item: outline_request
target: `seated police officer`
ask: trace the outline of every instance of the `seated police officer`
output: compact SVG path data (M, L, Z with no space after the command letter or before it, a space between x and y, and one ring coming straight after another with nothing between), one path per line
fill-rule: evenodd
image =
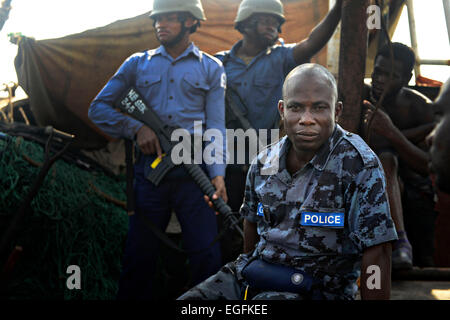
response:
M227 97L242 114L239 118L245 118L258 135L260 129L269 129L278 128L280 119L276 106L282 95L282 85L287 74L297 65L307 62L324 47L332 35L340 20L342 0L337 0L326 16L310 33L305 39L301 39L296 43L285 44L283 40L279 38L285 19L283 3L279 0L242 0L237 11L234 28L241 34L242 39L235 43L231 49L217 53L216 57L222 61L227 75ZM228 204L234 211L238 211L243 199L247 172L251 159L246 155L251 153L247 145L245 163L240 164L237 157L227 166L225 179L229 200ZM242 252L236 249L242 247L242 238L238 235L226 234L222 242L222 251L225 263L235 259ZM240 123L227 110L226 121L227 128L234 129L239 128L248 129ZM261 142L266 146L267 142L262 138ZM234 154L239 154L236 147ZM223 217L219 216L219 223Z
M361 277L361 298L366 299L388 299L390 295L391 242L397 239L386 196L385 181L381 165L376 155L359 136L345 131L336 122L342 110L342 103L337 101L337 91L335 79L328 70L318 64L302 64L289 73L283 87L283 97L278 106L280 115L288 134L253 160L247 178L244 202L240 210L244 220L244 253L235 261L227 264L216 274L182 295L179 299L355 299L357 291L357 279Z
M215 214L203 200L203 193L181 166L173 168L157 187L147 179L152 173L152 165L158 157L163 157L158 138L153 130L142 123L115 110L111 107L124 91L131 86L136 87L144 97L147 103L165 124L186 129L192 134L194 130L194 121L201 121L204 129L218 129L225 135L224 93L226 80L224 70L220 61L201 51L190 40L190 35L197 29L200 20L206 20L200 0L155 0L150 16L153 20L157 38L162 45L158 48L135 54L127 59L94 100L89 111L89 118L105 132L113 137L135 138L140 156L136 159L134 190L137 214L130 216L128 237L125 249L118 296L121 299L148 299L153 297L155 272L160 241L143 221L149 221L163 232L167 228L172 210L176 213L182 229L183 243L188 253L193 286L218 271L222 263L219 244L210 245L217 235L217 224ZM223 164L217 163L204 166L218 195L226 200L224 177L226 164L224 158ZM224 146L218 146L218 150Z

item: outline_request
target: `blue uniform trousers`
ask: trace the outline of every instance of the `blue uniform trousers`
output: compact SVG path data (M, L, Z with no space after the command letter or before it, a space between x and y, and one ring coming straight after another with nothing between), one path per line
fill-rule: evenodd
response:
M118 299L152 299L153 282L159 251L160 241L147 226L142 223L137 214L145 215L157 226L162 230L166 229L170 219L171 211L175 211L182 229L182 239L186 252L197 251L208 248L217 235L217 225L215 213L204 201L202 192L193 180L189 178L182 167L178 167L172 170L157 187L144 177L144 163L149 163L141 160L135 166L135 181L134 186L136 209L136 214L129 217L129 230L122 265L122 270L119 285ZM192 285L196 285L218 271L221 266L221 256L219 243L215 243L212 247L199 253L189 253L189 264L192 277Z

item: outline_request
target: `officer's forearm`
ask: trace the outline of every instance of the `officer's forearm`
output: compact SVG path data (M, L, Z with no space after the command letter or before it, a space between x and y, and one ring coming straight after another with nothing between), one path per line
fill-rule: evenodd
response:
M255 247L258 241L259 241L259 237L257 233L257 227L256 223L253 223L245 219L244 220L244 225L243 223L244 231L244 253L248 253L252 251Z
M315 51L314 54L318 51L326 44L333 34L339 22L341 17L341 13L342 1L338 0L334 6L329 12L325 18L313 29L309 36L309 40L311 43L311 49Z
M294 56L297 63L302 63L309 59L325 46L333 34L341 18L341 14L342 0L337 0L335 6L331 9L327 15L311 32L307 38L299 43L294 50Z
M361 277L360 281L361 297L364 300L368 300L383 299L387 300L390 298L391 282L391 243L384 243L365 249L364 251L361 266Z

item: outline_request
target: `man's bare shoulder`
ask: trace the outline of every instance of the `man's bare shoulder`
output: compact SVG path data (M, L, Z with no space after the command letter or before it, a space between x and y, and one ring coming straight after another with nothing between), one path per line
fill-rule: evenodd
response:
M411 116L413 116L417 119L421 119L425 122L429 122L432 118L433 113L431 105L432 101L427 97L418 91L407 87L403 87L397 95L396 102L400 107L400 104L403 108L407 108L410 112Z
M429 108L429 106L433 102L427 97L423 94L416 90L407 87L403 87L399 92L397 96L398 101L402 103L403 104L407 104L413 108L415 107L424 108Z

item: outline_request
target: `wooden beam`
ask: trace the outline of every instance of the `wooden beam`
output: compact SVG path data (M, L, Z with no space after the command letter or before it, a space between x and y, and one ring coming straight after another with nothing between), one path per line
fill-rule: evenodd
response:
M361 104L363 96L364 80L366 59L367 43L367 27L366 25L367 15L366 11L369 4L369 0L344 0L342 9L339 69L338 83L339 99L344 103L343 113L338 123L345 129L355 133L359 132L361 112Z

